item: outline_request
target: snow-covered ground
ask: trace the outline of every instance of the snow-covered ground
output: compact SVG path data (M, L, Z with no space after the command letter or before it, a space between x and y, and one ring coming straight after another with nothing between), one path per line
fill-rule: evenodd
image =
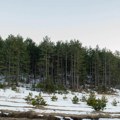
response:
M22 111L34 111L41 114L44 113L55 113L66 114L77 115L88 114L86 115L93 113L94 111L91 107L86 104L86 102L81 102L81 101L77 104L73 104L72 102L72 98L76 95L81 100L83 95L87 97L88 97L89 94L84 92L83 93L73 92L75 93L68 92L70 93L66 94L67 99L64 100L63 98L64 94L63 95L56 93L58 94L54 94L58 97L58 100L54 102L52 101L51 100L51 96L53 96L53 94L41 93L42 97L44 98L47 103L47 106L44 106L44 109L41 108L41 109L36 108L29 104L24 100L29 93L33 93L33 97L34 96L39 94L39 92L27 90L24 88L17 88L20 90L17 92L10 89L5 89L7 90L0 89L0 110L5 110ZM107 105L104 111L102 111L106 113L108 112L114 115L120 115L120 91L118 90L117 89L116 95L104 95L107 97L108 101ZM119 102L116 107L111 104L115 98L117 102ZM101 97L103 95L98 95L96 92L97 97Z

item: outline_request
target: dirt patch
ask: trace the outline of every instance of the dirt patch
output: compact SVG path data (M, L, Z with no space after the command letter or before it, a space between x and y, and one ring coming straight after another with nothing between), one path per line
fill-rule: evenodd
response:
M0 120L57 120L55 117L50 114L45 115L41 115L32 111L24 112L11 111L7 110L4 110L0 111Z
M120 117L119 113L113 116L112 117L112 113L110 114L111 113L97 112L93 112L89 114L74 115L70 114L54 113L42 113L42 114L32 111L24 112L8 111L4 111L6 110L0 112L0 120L32 120L30 119L35 120L60 120L55 117L56 116L62 116L63 118L68 117L73 118L74 120L86 118L90 119L105 118L120 118Z
M37 119L33 119L23 118L14 118L6 117L8 118L4 117L1 117L0 120L39 120ZM40 120L47 120L45 119L39 119Z

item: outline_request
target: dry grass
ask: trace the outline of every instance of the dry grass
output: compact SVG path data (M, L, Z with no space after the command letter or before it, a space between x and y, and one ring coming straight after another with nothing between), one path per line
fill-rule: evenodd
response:
M68 117L68 116L74 119L74 120L86 118L90 119L105 118L114 118L112 117L116 118L120 118L120 115L117 115L120 113L115 113L117 114L113 116L112 113L96 112L95 111L89 114L82 114L76 115L57 113L49 113L51 114L46 113L42 113L41 117L39 113L32 112L34 111L23 112L7 111L1 111L0 116L0 120L32 120L30 119L35 120L56 120L58 119L53 116L57 116Z

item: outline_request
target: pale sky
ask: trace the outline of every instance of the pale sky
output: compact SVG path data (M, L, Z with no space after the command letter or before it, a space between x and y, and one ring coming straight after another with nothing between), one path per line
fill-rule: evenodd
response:
M45 35L48 35L51 39L51 41L55 42L59 40L61 40L66 41L64 40L78 39L83 45L84 46L90 46L94 47L98 44L101 48L105 47L113 51L115 50L119 50L120 52L120 0L0 0L0 34L4 39L10 34L16 35L18 34L22 35L25 39L28 37L32 38L36 43L39 43Z

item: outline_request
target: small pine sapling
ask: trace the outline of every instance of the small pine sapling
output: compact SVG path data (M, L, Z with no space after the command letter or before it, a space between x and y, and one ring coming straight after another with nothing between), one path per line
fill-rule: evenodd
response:
M53 95L51 98L52 101L57 101L58 100L57 96Z
M74 96L72 100L73 104L78 104L79 100L80 99L76 96Z

